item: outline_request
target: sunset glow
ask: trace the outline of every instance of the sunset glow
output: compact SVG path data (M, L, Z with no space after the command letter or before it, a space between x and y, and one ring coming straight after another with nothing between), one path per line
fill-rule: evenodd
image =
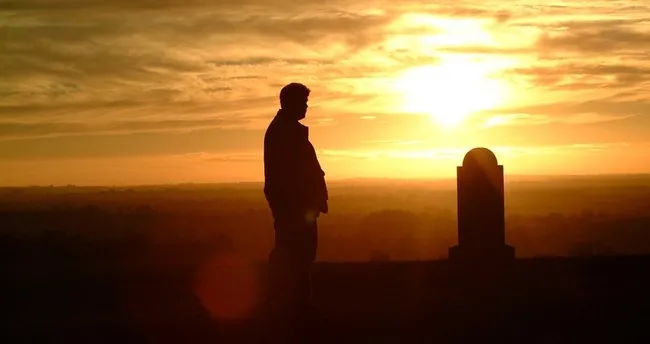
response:
M464 61L457 59L452 59L437 65L409 68L397 78L395 85L401 94L402 110L408 112L428 114L437 122L445 126L455 126L460 124L471 115L477 111L490 109L504 105L508 95L508 85L501 80L491 78L489 74L490 71L478 62Z
M63 184L125 184L262 180L261 139L277 109L280 86L297 80L312 89L306 123L329 179L367 177L397 178L452 177L466 150L478 146L493 148L512 174L650 173L650 141L646 132L650 124L650 66L646 48L650 33L646 24L649 8L636 1L585 3L572 0L553 7L529 1L471 1L446 3L383 1L363 2L277 1L210 2L191 0L184 2L103 2L68 0L53 2L27 0L0 5L2 43L0 47L0 185Z

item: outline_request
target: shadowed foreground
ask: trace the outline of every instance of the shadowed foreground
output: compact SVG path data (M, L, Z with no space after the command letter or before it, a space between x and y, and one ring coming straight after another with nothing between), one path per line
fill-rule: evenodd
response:
M464 343L474 342L567 343L602 341L611 342L648 342L650 336L646 328L650 320L650 279L646 278L650 265L650 257L630 257L557 258L518 260L495 267L459 266L447 261L423 262L348 264L316 264L313 275L314 301L322 313L310 329L314 342L330 343L391 342ZM144 263L119 266L106 262L91 262L70 257L66 264L62 259L44 269L43 262L6 263L4 268L9 277L5 285L9 290L10 311L4 326L10 342L123 343L177 343L260 342L264 337L264 321L256 316L237 321L227 320L223 316L244 314L251 299L261 299L264 269L256 269L254 278L241 272L223 270L213 283L197 289L197 269L169 264L165 269ZM211 299L204 294L215 291ZM230 262L222 267L235 267ZM230 298L219 297L218 292Z

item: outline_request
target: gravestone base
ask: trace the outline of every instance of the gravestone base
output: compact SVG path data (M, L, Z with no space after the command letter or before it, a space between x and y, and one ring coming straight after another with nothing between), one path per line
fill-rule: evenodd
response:
M494 247L481 249L463 247L457 245L449 248L449 259L453 261L471 261L475 262L486 261L507 261L515 259L515 251L514 247L507 245L501 247L495 248Z

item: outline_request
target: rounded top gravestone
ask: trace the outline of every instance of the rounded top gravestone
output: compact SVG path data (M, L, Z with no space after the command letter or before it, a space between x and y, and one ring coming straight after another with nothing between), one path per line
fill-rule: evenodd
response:
M481 147L470 150L463 159L463 165L457 168L458 245L450 249L450 258L476 262L484 260L503 259L514 259L514 249L506 244L505 237L504 173L503 166L498 164L497 158L491 150Z
M490 150L486 148L481 147L470 150L466 155L463 160L463 166L471 168L479 168L483 169L487 167L494 167L498 166L498 161L494 153Z

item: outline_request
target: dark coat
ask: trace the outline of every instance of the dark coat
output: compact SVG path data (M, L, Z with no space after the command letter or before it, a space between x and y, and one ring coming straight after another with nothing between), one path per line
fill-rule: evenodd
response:
M284 117L280 109L268 127L264 139L264 170L265 178L264 193L271 208L274 212L279 211L298 212L303 214L307 211L327 212L328 193L323 171L320 165L314 148L309 139L309 129L294 119Z

